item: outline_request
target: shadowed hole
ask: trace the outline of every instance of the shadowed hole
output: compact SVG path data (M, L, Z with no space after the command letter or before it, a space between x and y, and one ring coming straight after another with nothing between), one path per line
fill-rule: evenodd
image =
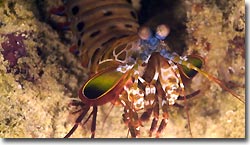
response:
M80 45L81 47L81 39L79 39L77 44L79 48Z
M92 63L94 60L94 59L98 58L96 57L100 51L100 48L96 48L96 49L92 56L91 61Z
M90 34L91 39L92 38L100 34L101 31L99 30L97 31L96 31Z
M130 28L132 28L132 25L130 24L125 24L125 27Z
M79 22L77 25L77 29L78 31L82 31L85 25L84 22Z
M130 11L131 16L135 19L137 19L136 13L134 11Z
M101 44L103 46L112 41L115 40L116 37L113 37L109 39L108 40Z
M113 29L117 27L114 25L111 25L109 28L109 29Z
M76 15L79 11L79 7L78 6L74 6L71 10L73 15Z
M129 3L132 4L132 1L130 0L125 0Z
M107 12L104 12L103 16L110 16L114 14L110 11L105 11Z

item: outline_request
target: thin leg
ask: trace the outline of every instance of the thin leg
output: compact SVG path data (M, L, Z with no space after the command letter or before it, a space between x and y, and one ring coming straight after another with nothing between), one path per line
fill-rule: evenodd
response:
M89 107L85 108L85 110L81 113L83 114L79 114L81 115L76 119L75 124L69 132L64 138L69 138L74 132L77 128L79 124L83 119L89 110L90 107Z
M103 129L107 119L111 112L114 107L114 103L113 105L112 103L108 113L105 117L103 121L102 128Z
M130 132L128 128L127 135L127 139L128 137Z
M186 99L190 99L194 97L200 93L200 90L198 90L188 95L186 95ZM184 106L180 104L179 105L176 101L175 104L172 106L180 108L184 108ZM184 97L183 96L179 96L177 100L184 100Z
M132 110L133 109L130 109L129 114L130 118L129 116L130 119L129 122L128 126L129 124L129 129L132 137L135 138L139 136L140 134L140 128L142 125L138 116L137 112Z
M185 98L188 99L192 98L199 94L200 92L200 90L198 90L188 95L184 96L179 96L177 100L185 100Z
M185 91L183 82L182 81L178 67L171 61L168 61L171 66L174 70L176 74L176 77L177 75L179 82L180 80L179 84L181 88L181 94L183 94L184 98L183 96L185 105L186 110L185 108L186 111L188 122L189 131L192 138L192 134L190 122L188 108L187 101L186 101L187 99L185 95Z
M161 103L162 107L162 114L163 118L161 122L159 127L158 128L157 132L156 133L156 138L160 138L159 137L162 132L166 127L168 122L168 110L167 110L169 105L168 104L165 97L163 97L162 100L162 105Z
M76 114L82 111L82 109L78 109L78 110L72 112L71 114Z
M161 123L156 133L156 138L159 138L160 135L167 125L168 121L168 119L162 119Z
M75 111L71 112L71 114L75 114L80 112L80 111L84 110L85 106L84 108L85 105L82 101L74 99L75 100L71 100L70 104L69 102L69 107L74 106L74 107L78 107L81 108Z
M77 106L83 107L84 105L84 103L82 101L74 99L75 100L72 100L69 104L69 106L76 106L79 107Z
M97 111L97 106L93 106L93 118L91 128L91 134L92 132L91 138L94 138L95 134L96 126L96 121L97 113L98 109Z
M132 138L134 138L140 135L140 126L142 126L141 122L136 111L134 111L128 107L128 104L125 104L123 116L123 120L126 125L128 126L129 132L130 133Z
M153 122L152 120L151 127L149 133L149 137L152 137L152 133L156 130L156 128L158 121L158 117L154 117Z
M150 109L148 109L144 112L143 113L140 118L141 121L148 121L149 120L153 110L151 107Z
M151 137L153 132L156 130L157 122L158 124L159 114L159 103L158 96L155 96L155 101L153 110L154 118L152 122L151 127L149 132L149 136Z
M130 125L132 123L129 123L129 131L131 135L132 138L136 138L137 134L136 136L136 131L134 126Z

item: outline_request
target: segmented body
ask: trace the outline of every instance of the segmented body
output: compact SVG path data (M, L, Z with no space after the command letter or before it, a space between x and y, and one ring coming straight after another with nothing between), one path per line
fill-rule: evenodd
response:
M138 30L137 16L135 11L128 0L120 0L114 1L106 0L102 1L98 0L71 0L66 3L66 11L72 25L70 25L76 40L77 48L80 53L83 66L89 68L90 72L90 78L82 87L78 93L83 105L81 115L78 117L74 126L65 137L70 137L91 108L94 108L85 122L86 123L92 115L93 116L91 129L93 138L95 134L97 111L98 106L108 103L121 104L124 108L123 120L128 127L132 137L139 136L143 121L148 121L153 116L152 124L149 132L150 136L156 129L159 118L161 118L161 122L156 133L157 138L166 126L168 121L168 107L176 104L176 100L184 100L197 94L199 90L191 94L186 96L183 83L182 78L190 79L198 72L202 74L209 79L215 82L243 102L239 96L226 87L217 79L201 70L203 62L199 56L193 56L181 57L171 51L167 44L163 41L170 31L165 25L159 25L156 30L154 35L149 28L143 27Z
M70 17L71 21L71 28L76 39L77 46L79 49L82 60L82 64L87 67L91 67L96 66L99 61L107 58L102 58L103 53L107 55L107 50L110 46L114 40L127 36L135 35L137 32L139 26L137 22L137 16L135 11L129 1L123 0L110 1L90 0L84 0L80 1L74 0L76 1L68 1L67 6L67 12ZM106 57L112 57L112 53L111 55Z

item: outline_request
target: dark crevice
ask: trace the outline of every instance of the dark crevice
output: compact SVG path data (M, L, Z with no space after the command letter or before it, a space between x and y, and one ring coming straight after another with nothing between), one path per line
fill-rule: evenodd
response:
M91 39L92 38L100 34L102 32L99 30L96 31L90 34Z
M76 27L77 27L78 32L79 31L82 31L84 29L85 23L83 22L79 22Z
M74 6L71 10L73 15L76 15L79 11L79 7L78 6Z

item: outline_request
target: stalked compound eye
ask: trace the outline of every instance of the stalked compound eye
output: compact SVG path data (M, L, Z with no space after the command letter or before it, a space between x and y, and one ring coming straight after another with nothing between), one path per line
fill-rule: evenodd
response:
M139 37L143 40L148 40L152 37L152 33L149 27L144 26L140 28L138 32Z
M201 57L194 55L189 55L191 56L187 56L184 61L188 62L189 63L190 63L196 67L200 69L204 63L203 57L202 59ZM188 66L182 65L178 65L181 71L184 75L186 77L189 79L193 78L197 73L198 72L192 69L188 68Z
M163 24L158 26L157 25L156 31L156 33L155 37L161 40L163 40L167 37L170 32L170 31L169 27Z
M120 87L121 83L125 83L127 81L122 81L126 76L126 74L120 72L115 69L111 70L107 70L98 74L95 75L86 82L83 86L79 93L79 96L83 102L87 103L91 105L102 105L113 100L114 98L112 97L117 96L114 94L120 93L122 87Z

